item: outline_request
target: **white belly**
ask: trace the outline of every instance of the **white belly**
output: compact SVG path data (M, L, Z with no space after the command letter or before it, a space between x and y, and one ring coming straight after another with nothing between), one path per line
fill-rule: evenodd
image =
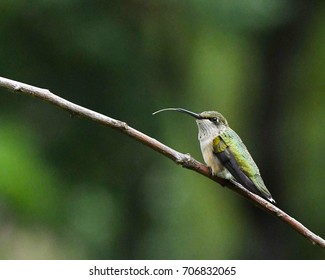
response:
M212 171L212 175L216 175L222 178L229 179L233 179L233 177L229 171L223 167L217 156L213 153L213 145L212 147L213 140L211 139L203 139L205 140L200 140L200 144L202 153L204 160L208 167L210 167Z

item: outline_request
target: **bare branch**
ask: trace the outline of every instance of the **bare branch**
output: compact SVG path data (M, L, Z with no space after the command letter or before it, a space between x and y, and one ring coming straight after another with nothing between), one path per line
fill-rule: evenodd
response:
M257 195L250 192L244 188L233 184L229 181L224 180L215 176L212 176L208 167L194 159L188 154L181 153L167 146L139 131L131 127L126 123L106 116L68 101L52 93L48 90L0 77L0 86L16 93L20 93L41 99L67 111L71 114L79 116L96 122L103 125L117 130L131 137L158 152L167 157L176 163L188 169L190 169L238 193L260 208L280 219L306 238L313 244L325 249L325 240L315 234L299 222L277 207Z

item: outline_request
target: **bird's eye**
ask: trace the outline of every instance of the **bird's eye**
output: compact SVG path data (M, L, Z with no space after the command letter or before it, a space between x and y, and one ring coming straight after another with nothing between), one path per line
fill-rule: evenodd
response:
M219 123L219 119L215 117L214 117L210 119L213 123Z

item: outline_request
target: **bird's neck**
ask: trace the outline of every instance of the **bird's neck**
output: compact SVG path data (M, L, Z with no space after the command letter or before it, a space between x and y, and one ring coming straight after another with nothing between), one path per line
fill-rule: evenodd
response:
M218 136L224 132L226 128L225 126L213 127L206 126L202 125L204 126L199 126L199 129L198 138L200 142L207 142L211 141L211 143L214 139L214 138Z

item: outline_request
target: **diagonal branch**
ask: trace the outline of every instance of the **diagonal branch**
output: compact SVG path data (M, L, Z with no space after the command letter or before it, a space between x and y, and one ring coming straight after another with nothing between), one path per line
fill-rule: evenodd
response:
M49 90L36 87L12 80L0 77L0 86L14 92L29 95L40 99L50 103L69 112L70 114L79 116L96 122L103 125L117 130L131 137L158 152L167 157L176 163L186 168L194 171L218 183L223 186L226 186L233 191L238 193L246 198L252 203L269 213L277 217L291 227L300 234L309 240L313 244L325 249L325 240L315 234L299 222L277 207L257 195L250 192L244 188L233 184L229 181L224 180L215 176L212 176L208 167L194 159L188 154L181 153L165 145L143 133L131 127L126 123L106 116L68 101L50 92Z

